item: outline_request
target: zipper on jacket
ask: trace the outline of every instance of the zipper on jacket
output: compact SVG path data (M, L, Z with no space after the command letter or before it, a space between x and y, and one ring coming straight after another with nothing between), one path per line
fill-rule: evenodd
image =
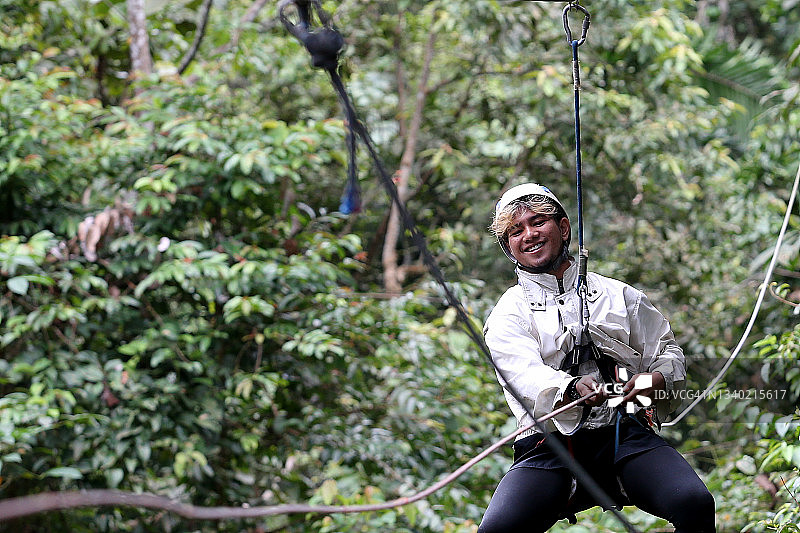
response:
M557 278L558 287L559 291L559 295L565 293L565 291L563 283L563 278Z

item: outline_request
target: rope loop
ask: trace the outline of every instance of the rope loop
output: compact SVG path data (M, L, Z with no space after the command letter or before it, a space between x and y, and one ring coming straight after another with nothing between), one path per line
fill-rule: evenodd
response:
M338 66L339 53L344 49L344 38L333 25L330 17L322 8L319 0L282 0L279 4L279 16L281 21L290 33L304 45L312 57L313 67L322 68L329 71L335 71ZM294 24L287 15L286 10L290 5L294 5L299 20ZM321 26L315 28L313 23L314 13Z
M347 95L344 85L337 71L340 53L344 48L345 40L333 24L330 15L323 9L319 0L281 0L278 5L279 18L289 32L303 44L312 57L312 66L326 70L339 96L346 113L346 143L348 151L348 180L341 199L340 210L343 214L358 213L361 209L361 195L357 172L356 149L356 135L355 128L361 127ZM292 22L287 14L287 8L293 5L296 11L297 23ZM314 24L314 15L320 24Z
M587 9L576 2L569 2L563 9L562 14L562 18L568 44L574 45L576 47L582 45L586 40L588 30L590 23L590 14ZM569 12L572 10L579 11L584 14L584 18L582 26L582 30L580 38L574 41L572 33L569 23Z

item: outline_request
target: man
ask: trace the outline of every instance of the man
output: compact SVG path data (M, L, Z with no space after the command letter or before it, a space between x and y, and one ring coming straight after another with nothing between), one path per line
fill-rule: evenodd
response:
M546 437L536 428L520 435L514 444L514 463L499 484L480 525L479 533L546 531L558 520L597 504L547 444L552 438L560 441L619 506L630 504L673 523L677 533L715 531L713 497L685 459L652 430L675 406L670 392L684 386L686 361L666 319L640 291L624 283L592 273L587 274L585 297L590 319L581 333L577 264L568 251L571 234L570 222L561 203L549 189L535 184L523 184L508 190L498 202L491 228L505 254L515 263L519 283L505 292L486 321L485 336L509 405L521 428L532 423L530 412L537 418L594 390L598 395L548 421ZM508 390L513 389L524 406Z

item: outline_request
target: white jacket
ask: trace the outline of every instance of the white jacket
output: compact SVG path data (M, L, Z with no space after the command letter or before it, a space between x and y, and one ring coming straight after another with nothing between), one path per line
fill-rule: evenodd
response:
M508 381L498 375L508 403L521 428L533 422L526 410L508 391L508 384L513 388L536 418L549 413L562 398L573 376L559 369L563 360L573 347L578 330L577 266L574 260L565 273L561 283L551 274L533 274L517 269L518 284L508 289L499 300L487 319L484 330L485 338L495 363ZM664 377L667 391L683 389L685 383L685 360L682 350L676 343L668 321L650 302L644 293L622 282L590 272L587 277L590 336L598 348L628 370L630 376L642 372L660 372ZM548 421L548 429L570 434L578 429L583 408L578 406ZM583 428L601 427L614 422L615 411L605 403L593 409ZM662 421L681 401L669 393L671 400L656 400L656 417ZM581 364L579 375L593 374L598 383L604 382L594 361ZM538 430L534 430L517 437L522 438Z

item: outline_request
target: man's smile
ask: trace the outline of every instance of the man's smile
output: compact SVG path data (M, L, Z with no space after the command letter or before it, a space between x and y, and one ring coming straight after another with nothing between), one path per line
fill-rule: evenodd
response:
M529 253L535 252L537 251L545 245L545 241L541 241L541 242L535 244L531 246L525 247L522 252Z

